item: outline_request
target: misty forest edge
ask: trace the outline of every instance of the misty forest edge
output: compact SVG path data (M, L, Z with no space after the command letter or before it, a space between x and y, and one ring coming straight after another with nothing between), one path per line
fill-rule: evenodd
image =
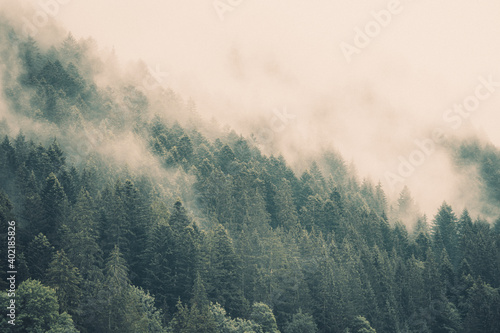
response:
M4 20L0 20L2 99L7 112L0 124L0 215L1 227L0 272L7 274L8 222L16 221L16 309L15 326L5 314L9 303L8 292L2 292L0 329L15 332L351 332L500 332L500 220L490 208L500 203L500 150L475 138L447 144L458 168L477 167L482 190L483 213L490 221L469 214L467 210L456 212L445 201L430 220L419 212L406 187L395 204L390 204L381 185L358 179L354 166L346 164L340 155L332 150L321 155L299 176L282 157L263 154L256 142L200 118L193 101L186 102L172 90L132 83L120 76L115 58L98 56L92 40L76 41L71 35L48 47L18 33ZM140 166L127 165L127 159L113 158L106 152L127 149L144 161ZM2 290L10 289L7 275L0 280ZM96 83L102 75L112 77L107 84ZM119 145L121 140L132 140L136 145Z

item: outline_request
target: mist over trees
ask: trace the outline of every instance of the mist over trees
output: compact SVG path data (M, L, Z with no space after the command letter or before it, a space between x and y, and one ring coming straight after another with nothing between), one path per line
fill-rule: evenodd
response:
M390 203L381 185L358 177L336 152L327 152L300 174L292 169L282 156L264 156L255 142L232 131L214 130L197 115L195 105L162 88L148 89L121 79L106 86L95 83L111 61L98 58L90 41L77 41L70 35L47 49L34 39L23 37L4 22L0 28L4 119L0 119L0 182L1 258L7 258L7 221L17 221L17 326L11 327L3 315L0 327L17 332L321 332L500 332L500 219L492 224L465 211L456 211L444 201L433 217L421 215L406 187L395 204ZM457 159L466 163L479 163L489 199L498 201L499 152L495 147L464 143L457 151ZM7 279L1 278L1 308L7 308ZM7 273L6 260L0 260L2 275ZM112 155L122 149L130 155Z

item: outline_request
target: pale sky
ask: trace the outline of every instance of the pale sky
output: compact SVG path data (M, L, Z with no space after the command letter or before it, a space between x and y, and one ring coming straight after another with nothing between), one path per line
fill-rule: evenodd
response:
M224 21L220 20L211 0L202 1L178 0L139 1L125 0L73 0L62 6L58 19L78 37L92 36L103 46L114 46L121 60L142 58L150 67L168 71L170 75L170 84L186 95L207 94L245 101L259 95L264 100L253 102L260 104L287 103L287 97L297 98L297 92L304 100L298 103L310 103L304 99L338 92L343 88L367 86L403 113L414 112L425 120L440 120L442 111L472 92L479 76L492 74L500 80L499 62L500 56L500 2L492 0L475 2L462 0L418 1L403 0L399 2L400 13L392 15L391 22L348 64L340 49L340 42L353 43L355 26L363 29L373 19L370 12L387 8L392 1L270 1L266 0L232 1L240 4L224 14ZM486 102L473 118L480 125L484 127L495 142L500 145L500 137L495 127L496 110L500 93ZM236 50L238 62L231 63L231 50ZM257 86L263 86L261 90L276 89L276 92L260 91ZM242 74L235 79L235 70Z

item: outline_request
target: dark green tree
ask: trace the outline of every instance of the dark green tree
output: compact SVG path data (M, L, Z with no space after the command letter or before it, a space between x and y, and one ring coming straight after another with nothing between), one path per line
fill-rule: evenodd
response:
M315 333L319 331L316 325L312 316L308 314L303 313L300 309L293 317L292 321L285 326L284 333Z
M82 288L81 290L82 279L78 270L69 260L64 251L58 251L54 254L53 259L48 268L46 276L47 284L55 290L59 305L60 311L67 312L73 316L77 315L80 302L82 295Z
M52 172L46 180L44 188L41 197L43 212L42 219L40 222L40 232L46 235L49 240L55 245L59 245L60 241L58 233L65 222L68 205L66 195L55 174Z
M29 271L32 279L36 279L41 281L45 281L45 275L55 252L54 248L49 241L46 236L40 233L29 243L26 249L26 258Z
M352 326L352 332L355 333L376 333L376 330L372 328L368 320L362 316L356 316L353 321Z
M433 229L435 240L438 244L442 242L442 245L446 250L450 257L451 262L455 265L458 265L458 244L457 223L457 219L452 209L449 205L444 202L439 209L437 214L434 219L434 224ZM436 248L439 254L443 248Z
M276 213L276 223L275 227L279 226L284 228L287 230L298 226L298 217L296 207L294 203L293 194L291 186L289 181L283 178L276 190L276 193L274 197L274 202L277 208Z
M264 303L254 303L252 307L251 315L250 316L251 320L260 325L262 328L263 333L279 333L275 318L272 311L269 306Z
M45 286L38 281L29 279L20 284L16 296L16 310L17 314L16 323L12 331L17 332L35 333L42 332L60 332L77 333L72 321L71 316L64 312L60 314L56 291L50 288Z
M245 301L243 297L240 284L241 268L241 260L237 257L232 240L229 236L226 229L221 224L214 228L210 241L209 272L208 271L209 281L209 285L208 294L211 300L219 303L227 310L230 315L237 316L241 316L244 309Z

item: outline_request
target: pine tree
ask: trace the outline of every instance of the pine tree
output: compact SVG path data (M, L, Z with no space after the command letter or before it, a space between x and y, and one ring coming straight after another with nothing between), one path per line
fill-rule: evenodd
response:
M55 174L51 173L47 179L41 197L43 212L42 220L40 222L40 231L45 234L50 241L56 245L60 243L58 232L61 227L64 223L67 215L67 199L64 191Z
M244 225L240 234L237 238L236 247L236 252L242 263L240 280L242 293L242 296L250 302L250 303L254 301L255 292L257 287L257 282L259 278L259 272L258 267L261 261L261 256L258 248L257 247L259 235L255 229L251 229L246 225Z
M120 293L127 288L130 283L128 275L128 269L125 261L122 255L118 246L115 246L113 250L110 254L107 260L105 269L106 273L106 282L111 291L115 293Z
M141 320L142 314L141 307L142 305L134 292L129 279L128 268L118 246L115 246L107 260L105 268L105 279L101 297L104 297L105 302L101 314L100 322L102 327L106 327L107 332L136 332L141 325Z
M69 227L70 231L67 236L65 241L64 248L67 253L68 257L71 261L79 270L84 279L90 281L102 280L102 274L101 270L103 258L102 257L103 253L98 243L99 234L98 232L97 217L95 213L95 206L94 202L87 191L82 190L79 195L77 201L73 207L69 220Z
M429 302L439 297L441 289L441 283L438 266L436 262L434 254L431 248L428 248L426 255L426 260L424 264L424 282L426 286L426 297Z
M78 179L79 178L75 177L76 170L72 168L68 171L69 170L65 167L60 170L58 178L64 190L70 204L75 204L76 201L79 194L77 187Z
M270 226L270 214L267 212L264 199L261 194L259 190L256 190L255 193L250 193L245 196L245 203L243 208L244 214L242 219L243 221L243 225L246 225L253 230L258 230L262 232L267 232Z
M147 238L146 233L150 226L150 211L147 207L146 201L132 181L126 180L119 194L123 202L125 210L126 225L129 230L125 230L128 248L125 258L130 265L131 279L136 285L142 282L141 274L137 274L145 269L143 261L145 244Z
M50 146L47 151L47 155L51 164L50 168L54 174L60 174L60 173L65 165L65 160L64 154L55 138L53 142Z
M263 333L279 333L275 318L272 311L269 306L264 303L253 303L252 310L250 318L255 322L261 326Z
M409 188L406 185L401 192L398 199L398 208L399 216L402 217L405 215L412 213L413 203L414 205Z
M19 180L19 184L23 181L24 185L18 185L23 188L21 194L22 198L21 199L22 207L20 210L20 214L19 218L24 227L27 237L26 242L39 233L41 228L40 221L42 221L44 215L42 202L34 172L32 170L27 177L26 181Z
M189 308L187 305L183 305L180 299L179 299L176 305L177 310L174 317L170 323L169 324L169 331L175 333L188 333L189 326Z
M30 84L34 84L35 76L39 70L41 65L41 57L39 48L36 41L30 36L20 45L20 53L21 59L26 70L26 74L22 77L22 81Z
M106 187L103 191L102 196L103 206L100 216L101 218L100 225L102 241L102 248L105 253L110 253L116 245L119 247L121 252L127 257L129 252L129 243L131 230L130 229L129 221L127 218L125 205L121 196L121 184L118 180L113 189Z
M224 145L217 155L218 155L218 160L221 170L226 174L229 170L229 166L235 159L236 158L233 151L232 150L228 145Z
M162 315L161 310L158 310L155 305L155 298L141 288L133 286L130 292L131 299L135 299L135 300L139 306L138 308L140 319L134 327L136 331L141 331L151 333L164 333L162 322Z
M316 325L312 316L308 314L304 313L299 308L299 312L293 315L293 320L287 324L283 332L286 333L317 333L318 329Z
M457 233L460 240L461 242L463 238L468 237L473 225L472 220L467 209L464 209L462 213L458 222L457 228Z
M212 300L219 303L228 311L230 315L237 316L242 315L244 300L240 286L241 264L240 260L237 256L234 248L232 240L229 236L226 229L221 225L217 225L211 238L211 251L209 267L209 278L210 288L208 294Z
M191 299L191 293L196 276L196 273L199 269L199 250L200 244L198 244L200 237L198 229L192 224L181 202L177 201L167 223L159 223L153 228L149 238L145 257L148 258L146 284L157 298L158 304L166 311L173 313L178 299L187 300Z
M376 330L372 328L370 324L367 319L361 316L358 316L354 318L352 326L352 332L355 333L376 333Z
M82 294L81 286L82 280L78 268L74 267L66 255L64 251L57 251L47 270L47 277L46 275L47 284L55 289L59 304L60 311L67 312L72 315L76 315Z
M29 279L19 285L16 295L16 311L17 309L16 326L8 328L15 332L26 332L30 333L41 332L60 332L75 333L79 332L74 327L71 316L64 312L60 314L56 291L51 288L45 286L36 280Z
M434 223L433 230L435 238L435 242L442 242L442 246L446 249L450 257L451 261L454 265L458 265L458 259L457 224L457 220L455 215L451 207L444 202L440 208L437 214L434 219ZM443 249L437 249L440 251Z
M288 230L297 226L298 226L298 217L295 204L294 203L292 189L289 181L283 178L279 186L276 190L276 193L274 197L274 201L277 208L276 215L276 223L275 227L279 226L285 228L285 230Z
M498 332L500 328L500 323L498 319L498 316L500 312L500 294L498 289L493 288L479 279L472 286L468 291L467 300L465 307L467 311L464 322L464 331L468 333L477 332L482 332L489 333Z
M177 311L169 326L169 332L176 333L217 333L216 324L215 318L209 306L204 306L200 309L198 303L193 303L190 308L179 300L176 306Z
M166 222L159 223L153 227L149 236L148 245L146 249L146 256L148 263L145 272L145 283L148 289L154 294L158 305L167 312L173 310L168 308L175 296L170 287L173 282L174 276L172 272L173 256L173 248L174 242L172 228Z
M461 324L461 320L458 312L454 304L450 302L445 298L437 299L431 303L431 319L430 328L432 332L460 332L462 329Z
M456 293L455 286L455 276L454 269L451 263L448 255L445 248L443 250L441 256L440 272L442 284L443 284L445 294L449 297L451 297Z
M79 61L81 57L79 45L71 33L69 33L65 40L63 42L61 46L60 51L61 55L66 62L72 62Z
M45 281L45 275L51 261L55 252L54 248L49 241L46 236L40 233L28 244L26 251L26 255L27 263L31 278L41 281Z
M8 223L10 221L15 221L12 211L14 207L5 193L0 189L0 222L4 227L0 232L0 237L2 237L2 248L0 248L0 255L3 255L6 260L0 261L0 268L3 272L7 272L10 269L7 269L8 261L7 262L8 256L8 230L9 232ZM3 281L0 281L0 287L3 290L7 290L9 286L9 282L4 277ZM18 255L18 260L20 259Z
M0 170L2 170L2 173L0 173L0 186L5 189L9 190L14 184L12 184L11 180L14 179L15 173L19 166L15 152L15 150L10 141L9 137L5 135L4 139L0 145Z
M376 203L375 207L376 211L379 216L382 216L382 214L386 213L388 209L387 202L387 198L380 182L379 182L375 188L375 203Z
M332 331L340 331L343 323L342 321L344 314L342 307L342 302L340 293L341 291L338 285L338 281L334 272L335 266L333 258L330 258L327 253L322 253L323 257L319 258L318 267L318 271L312 276L307 279L310 286L312 296L314 300L313 307L315 316L317 319L318 325L321 331L327 332ZM325 251L325 249L320 247L320 251Z

